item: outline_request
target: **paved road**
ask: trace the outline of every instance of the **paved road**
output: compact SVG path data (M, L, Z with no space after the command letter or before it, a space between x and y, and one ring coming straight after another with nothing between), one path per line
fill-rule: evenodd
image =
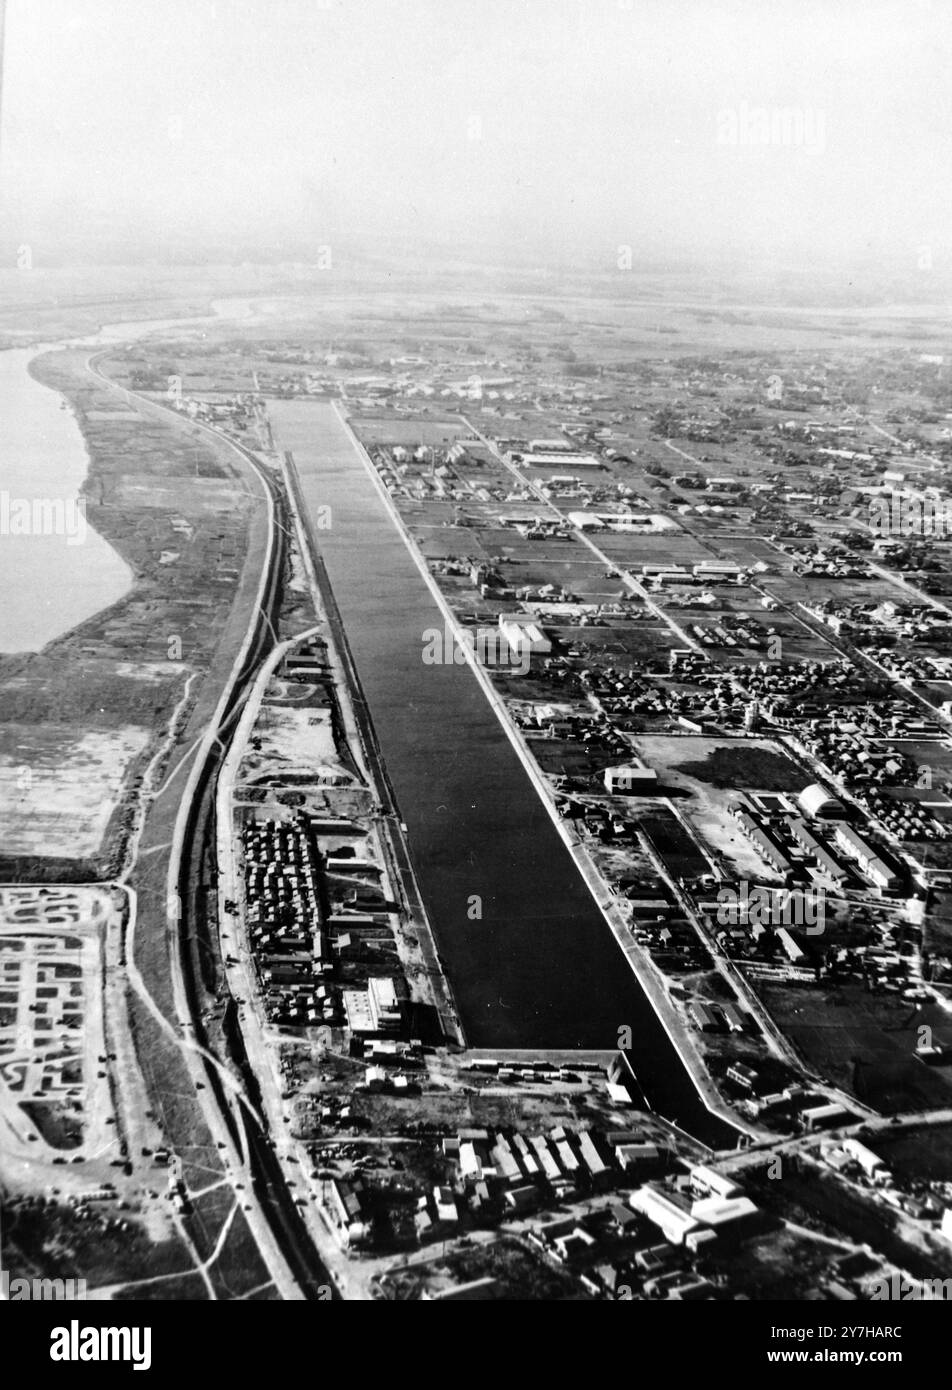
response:
M273 639L284 556L283 538L277 515L277 488L252 453L220 434L111 382L98 367L99 352L90 359L89 368L103 383L191 432L197 429L226 444L240 458L244 478L251 472L267 509L268 533L256 594L239 652L224 680L218 702L199 744L191 748L179 765L179 777L172 786L167 778L159 795L177 798L178 804L168 862L167 897L170 913L167 929L175 1018L169 1019L153 997L135 963L136 902L131 907L128 963L131 982L162 1031L177 1046L195 1088L197 1101L249 1227L277 1288L285 1299L300 1299L326 1281L307 1240L290 1215L291 1201L268 1159L268 1140L257 1121L255 1106L240 1076L210 1049L202 1016L201 988L189 935L202 931L196 890L208 836L213 826L213 792L218 769L253 675Z

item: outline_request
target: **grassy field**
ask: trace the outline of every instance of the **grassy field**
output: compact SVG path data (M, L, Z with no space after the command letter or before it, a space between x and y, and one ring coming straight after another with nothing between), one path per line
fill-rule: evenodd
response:
M785 1165L781 1181L765 1179L749 1186L749 1193L757 1203L789 1220L871 1247L917 1278L944 1277L952 1272L952 1247L947 1251L932 1248L927 1252L903 1239L898 1232L895 1213L863 1195L833 1175L812 1165L804 1164L798 1169Z
M676 878L690 879L710 872L711 865L698 847L696 842L672 813L664 808L641 816L641 826L670 873Z
M540 1131L561 1124L576 1126L579 1122L596 1123L609 1112L606 1098L581 1089L571 1093L542 1084L535 1095L517 1089L510 1095L505 1094L500 1083L495 1083L493 1094L453 1092L439 1093L427 1090L425 1112L428 1123L444 1126L454 1134L459 1127L523 1128L527 1130L537 1126ZM420 1100L411 1097L404 1101L395 1097L362 1093L355 1097L354 1108L369 1124L372 1133L398 1134L402 1126L415 1124L421 1116Z
M211 659L237 592L239 573L248 549L246 535L251 510L231 452L223 442L197 435L160 412L135 404L116 410L117 395L87 371L84 352L67 351L39 356L31 366L36 378L65 395L77 416L91 460L84 490L89 521L131 566L135 579L130 594L36 653L0 657L0 684L6 721L0 728L0 761L17 782L16 796L5 796L6 816L16 816L16 825L0 821L0 873L9 878L63 876L65 860L74 859L81 873L113 866L134 767L157 732L163 731L189 670L202 670Z
M781 750L748 741L738 741L731 744L721 744L711 749L705 757L694 760L688 758L672 764L673 770L721 789L738 790L799 792L810 782L810 775Z
M90 1219L81 1217L73 1208L46 1203L29 1205L20 1201L4 1208L4 1267L11 1275L44 1277L85 1278L90 1288L140 1278L146 1270L150 1277L189 1269L191 1256L177 1238L154 1243L138 1223L127 1219L124 1230L115 1215L104 1210Z
M108 827L119 804L131 770L148 745L149 730L132 725L117 726L107 731L67 730L57 724L0 724L0 839L5 856L96 859L102 851Z
M937 1181L952 1182L952 1125L928 1125L913 1129L905 1128L896 1132L877 1133L870 1141L891 1171L901 1180Z
M436 421L408 421L398 417L375 419L363 417L354 417L351 422L359 438L365 445L384 444L401 445L412 448L421 445L440 446L453 443L456 439L470 437L471 432L462 421L451 417Z
M206 1301L209 1297L205 1280L198 1274L183 1274L169 1279L163 1279L154 1283L142 1281L132 1283L117 1291L113 1297L113 1302L132 1301Z
M568 1274L556 1271L515 1241L502 1240L456 1252L444 1259L391 1274L383 1286L384 1297L395 1302L417 1300L425 1288L437 1289L486 1277L494 1278L498 1284L495 1299L530 1301L543 1300L551 1301L578 1300L581 1296L576 1283Z
M246 1293L268 1282L270 1276L249 1229L243 1212L239 1211L235 1216L222 1249L210 1268L211 1277L220 1299L240 1298Z
M711 1258L712 1268L717 1271L722 1269L729 1279L734 1296L743 1295L753 1300L800 1300L816 1293L830 1262L830 1247L800 1234L788 1231L776 1231L759 1238L745 1241L740 1252L735 1251L719 1256L716 1252Z
M779 985L758 980L755 984L773 1017L809 1063L830 1080L875 1109L885 1113L952 1105L952 1069L926 1066L913 1055L921 1025L931 1026L936 1041L952 1047L952 1025L946 1015L931 1006L916 1014L908 1003L891 994L877 995L865 992L861 984L852 980L837 991L806 985Z

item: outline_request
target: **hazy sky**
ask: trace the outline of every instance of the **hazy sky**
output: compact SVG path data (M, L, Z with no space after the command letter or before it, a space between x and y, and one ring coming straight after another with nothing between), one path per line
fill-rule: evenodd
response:
M24 231L91 226L248 238L289 231L332 243L350 235L497 242L540 252L581 244L611 265L623 245L639 255L734 250L743 255L853 256L868 246L914 256L922 245L941 255L952 239L952 0L473 0L8 0L0 203ZM744 108L800 110L799 148L744 122Z

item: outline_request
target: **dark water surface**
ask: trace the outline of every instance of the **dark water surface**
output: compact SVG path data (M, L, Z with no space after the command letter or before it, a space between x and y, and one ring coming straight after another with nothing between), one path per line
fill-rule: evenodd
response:
M277 448L291 451L401 816L406 823L416 876L458 1004L468 1043L481 1048L614 1048L623 1024L633 1029L631 1062L651 1106L708 1143L732 1144L735 1132L709 1114L585 884L469 666L423 664L423 632L444 627L443 618L339 417L328 402L272 402L269 410ZM473 922L466 913L472 896L481 898L482 919ZM331 528L317 529L317 508L331 507Z

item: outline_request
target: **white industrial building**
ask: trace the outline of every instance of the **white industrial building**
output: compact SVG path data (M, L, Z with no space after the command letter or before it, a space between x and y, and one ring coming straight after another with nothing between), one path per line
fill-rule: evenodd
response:
M572 467L597 468L602 467L601 461L595 455L564 451L556 452L535 452L522 455L522 461L537 467L544 467L548 466L561 467L568 465Z
M533 655L546 655L552 652L552 644L536 621L530 617L501 614L499 618L499 629L510 650L521 656L526 653Z
M574 452L573 445L568 441L562 438L556 439L538 439L530 440L528 446L530 453L535 454L559 453Z
M837 828L835 838L836 844L850 857L857 861L865 877L881 890L887 890L897 887L900 878L894 871L881 857L878 851L862 836L849 826L842 825Z
M628 763L607 768L603 773L605 789L612 795L623 794L650 794L657 789L657 771L638 761L633 761Z
M837 798L818 783L814 783L806 787L798 796L798 804L805 814L811 817L826 818L840 817L845 815L845 807Z
M848 1138L843 1141L842 1147L852 1160L857 1162L867 1176L874 1180L881 1180L889 1174L884 1162L878 1155L858 1140L852 1138Z
M758 1214L758 1208L748 1197L741 1195L727 1197L711 1196L697 1200L692 1204L691 1215L697 1221L721 1234L736 1229L743 1224L749 1224Z
M723 1198L731 1197L739 1193L741 1189L731 1178L703 1164L696 1164L690 1169L689 1176L694 1187L700 1191Z
M688 1234L697 1229L700 1224L691 1214L657 1189L649 1185L644 1185L630 1194L629 1203L632 1209L643 1215L660 1229L670 1244L683 1244Z

